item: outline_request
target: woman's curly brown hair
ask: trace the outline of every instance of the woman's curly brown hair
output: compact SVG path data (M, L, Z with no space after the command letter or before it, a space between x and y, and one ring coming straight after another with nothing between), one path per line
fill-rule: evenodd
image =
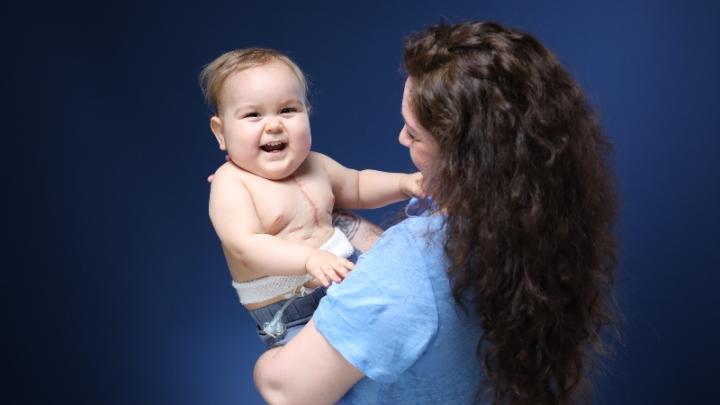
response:
M608 157L611 149L581 90L553 54L530 35L489 22L476 22L454 25L438 24L406 40L404 63L413 88L408 101L419 123L433 135L441 149L433 177L427 180L430 194L446 215L447 238L445 247L454 297L463 308L473 307L485 328L477 347L478 359L486 372L486 382L495 403L530 404L554 404L590 400L588 372L596 354L602 351L601 331L616 324L611 297L618 248L612 230L616 219L617 203Z

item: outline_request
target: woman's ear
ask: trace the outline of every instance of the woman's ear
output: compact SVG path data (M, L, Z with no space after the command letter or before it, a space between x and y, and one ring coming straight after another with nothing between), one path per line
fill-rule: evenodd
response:
M223 125L221 120L218 116L213 116L210 120L210 127L219 145L220 150L226 151L226 145L223 130Z

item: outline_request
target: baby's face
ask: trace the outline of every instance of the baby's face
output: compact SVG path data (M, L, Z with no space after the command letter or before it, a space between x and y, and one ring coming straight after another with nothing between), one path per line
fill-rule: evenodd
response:
M242 168L259 176L273 180L283 179L293 174L308 156L311 143L311 134L308 114L305 102L305 89L291 69L279 60L265 65L249 68L233 74L225 81L221 96L221 111L211 119L211 125L222 150L226 150L233 162Z

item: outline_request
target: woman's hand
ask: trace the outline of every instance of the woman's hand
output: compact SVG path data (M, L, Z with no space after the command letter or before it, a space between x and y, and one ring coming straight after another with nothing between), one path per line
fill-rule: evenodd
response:
M327 251L316 249L308 258L306 262L306 271L320 281L325 287L329 286L331 280L336 283L340 283L354 267L354 264L345 258L341 258Z

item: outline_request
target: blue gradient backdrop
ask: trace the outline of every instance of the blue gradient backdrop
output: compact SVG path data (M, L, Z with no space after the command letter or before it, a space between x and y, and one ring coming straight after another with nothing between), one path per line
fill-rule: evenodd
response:
M710 403L720 369L717 285L720 262L717 233L720 228L718 159L720 6L714 1L554 1L407 1L349 2L136 2L3 5L4 88L9 91L5 141L23 162L15 167L6 199L15 208L33 210L32 215L8 215L13 230L5 273L4 307L12 309L4 320L12 377L5 381L7 403L133 404L262 404L250 380L253 363L263 349L233 292L220 248L207 216L208 187L204 178L223 161L208 128L208 115L196 80L201 67L223 52L237 47L268 46L287 52L306 71L312 86L314 148L352 167L411 171L408 154L396 141L402 85L401 46L404 36L444 17L451 21L474 19L494 20L532 32L554 51L587 92L616 148L614 159L623 213L617 231L623 247L618 279L620 300L625 314L624 342L595 383L597 404L637 404ZM364 213L375 221L382 221L399 207ZM32 181L17 179L18 172L32 176Z

